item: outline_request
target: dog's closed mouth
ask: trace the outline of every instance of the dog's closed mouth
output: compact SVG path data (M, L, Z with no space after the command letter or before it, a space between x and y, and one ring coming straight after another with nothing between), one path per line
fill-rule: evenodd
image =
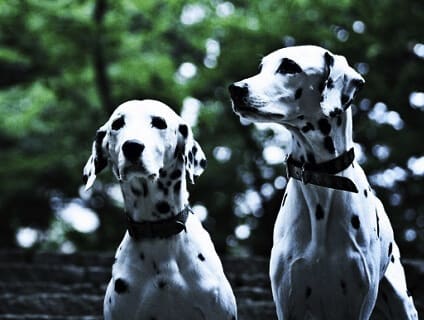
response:
M142 163L138 162L137 163L129 165L125 167L121 170L120 175L121 180L126 180L130 174L133 175L146 177L150 179L154 179L157 175L154 173L149 173L145 166Z
M253 107L245 105L235 105L234 103L234 111L243 117L247 116L247 117L251 116L256 117L261 117L279 119L285 118L283 114L271 113L267 113Z

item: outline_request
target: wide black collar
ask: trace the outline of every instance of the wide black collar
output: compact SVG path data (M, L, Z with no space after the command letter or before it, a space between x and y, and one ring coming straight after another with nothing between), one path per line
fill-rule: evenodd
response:
M354 183L348 178L334 175L349 167L352 163L355 157L353 147L350 150L333 159L323 163L315 164L302 162L295 160L290 156L287 159L287 178L293 178L301 181L305 184L311 184L334 189L358 193L358 190Z
M126 211L127 221L127 229L130 236L136 240L145 239L164 238L168 238L181 232L186 230L186 223L189 212L192 212L188 204L183 210L176 215L170 218L162 220L154 221L144 221L138 222L132 219Z

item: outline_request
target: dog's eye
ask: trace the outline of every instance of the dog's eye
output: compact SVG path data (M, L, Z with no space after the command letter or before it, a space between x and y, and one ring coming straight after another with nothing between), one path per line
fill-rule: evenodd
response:
M301 67L295 62L292 60L287 58L283 58L281 63L278 69L277 68L277 73L284 74L290 74L301 73L302 71Z
M111 126L112 130L118 130L122 128L125 124L124 116L120 116L120 117L113 121Z
M153 116L152 119L151 123L152 127L154 127L162 130L167 128L167 124L166 121L162 118L157 116Z

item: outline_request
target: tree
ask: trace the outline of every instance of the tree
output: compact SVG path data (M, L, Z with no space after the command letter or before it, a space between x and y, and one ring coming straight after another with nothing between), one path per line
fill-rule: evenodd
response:
M1 162L0 211L2 218L1 246L16 247L15 234L24 225L41 230L35 248L63 248L63 242L81 249L111 249L116 247L124 231L123 211L111 195L114 186L111 175L103 175L90 196L79 191L82 166L88 157L95 130L106 120L113 109L124 100L150 98L162 100L178 111L200 109L194 128L195 134L210 162L205 173L190 190L192 204L201 204L209 211L205 222L220 252L269 255L273 224L280 204L284 186L284 169L278 158L273 162L263 156L264 145L287 150L284 134L278 129L242 125L231 109L227 86L256 72L262 56L280 47L298 44L317 44L346 57L365 76L366 84L354 107L355 138L363 152L362 161L372 185L385 204L405 256L423 256L424 226L423 204L420 200L423 182L423 156L418 144L422 136L423 104L423 44L419 42L422 38L423 5L419 0L395 1L346 0L337 2L298 0L279 2L268 0L247 2L210 0L192 1L57 1L14 0L0 2L0 123ZM88 235L78 232L61 218L60 211L76 198L79 205L91 208L99 215L100 227Z

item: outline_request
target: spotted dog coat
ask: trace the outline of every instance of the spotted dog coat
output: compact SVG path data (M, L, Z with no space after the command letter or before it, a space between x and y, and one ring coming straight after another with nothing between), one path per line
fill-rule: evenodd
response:
M407 290L404 272L389 220L380 201L374 194L363 171L357 162L354 162L336 176L351 179L359 192L355 193L309 184L293 179L289 180L275 225L270 265L270 273L273 295L279 319L362 319L418 319L412 298ZM291 157L301 163L320 164L340 156L353 147L351 111L349 107L357 91L364 83L362 77L348 65L344 57L332 54L322 48L314 46L300 46L280 49L263 58L259 74L229 86L235 112L241 117L256 122L272 122L284 125L292 133L292 148Z
M209 235L204 229L196 215L189 212L184 231L167 238L144 238L136 241L127 231L116 253L110 281L104 298L104 316L106 320L115 319L135 320L196 319L236 319L237 315L235 299L231 288L224 274L222 266ZM191 129L165 104L152 100L125 102L114 111L110 118L97 132L90 157L84 169L84 179L87 189L92 186L97 174L109 164L120 183L124 199L126 212L133 221L160 221L172 218L188 206L188 193L186 189L186 175L193 184L193 179L202 173L206 165L206 159L198 143L193 139Z

